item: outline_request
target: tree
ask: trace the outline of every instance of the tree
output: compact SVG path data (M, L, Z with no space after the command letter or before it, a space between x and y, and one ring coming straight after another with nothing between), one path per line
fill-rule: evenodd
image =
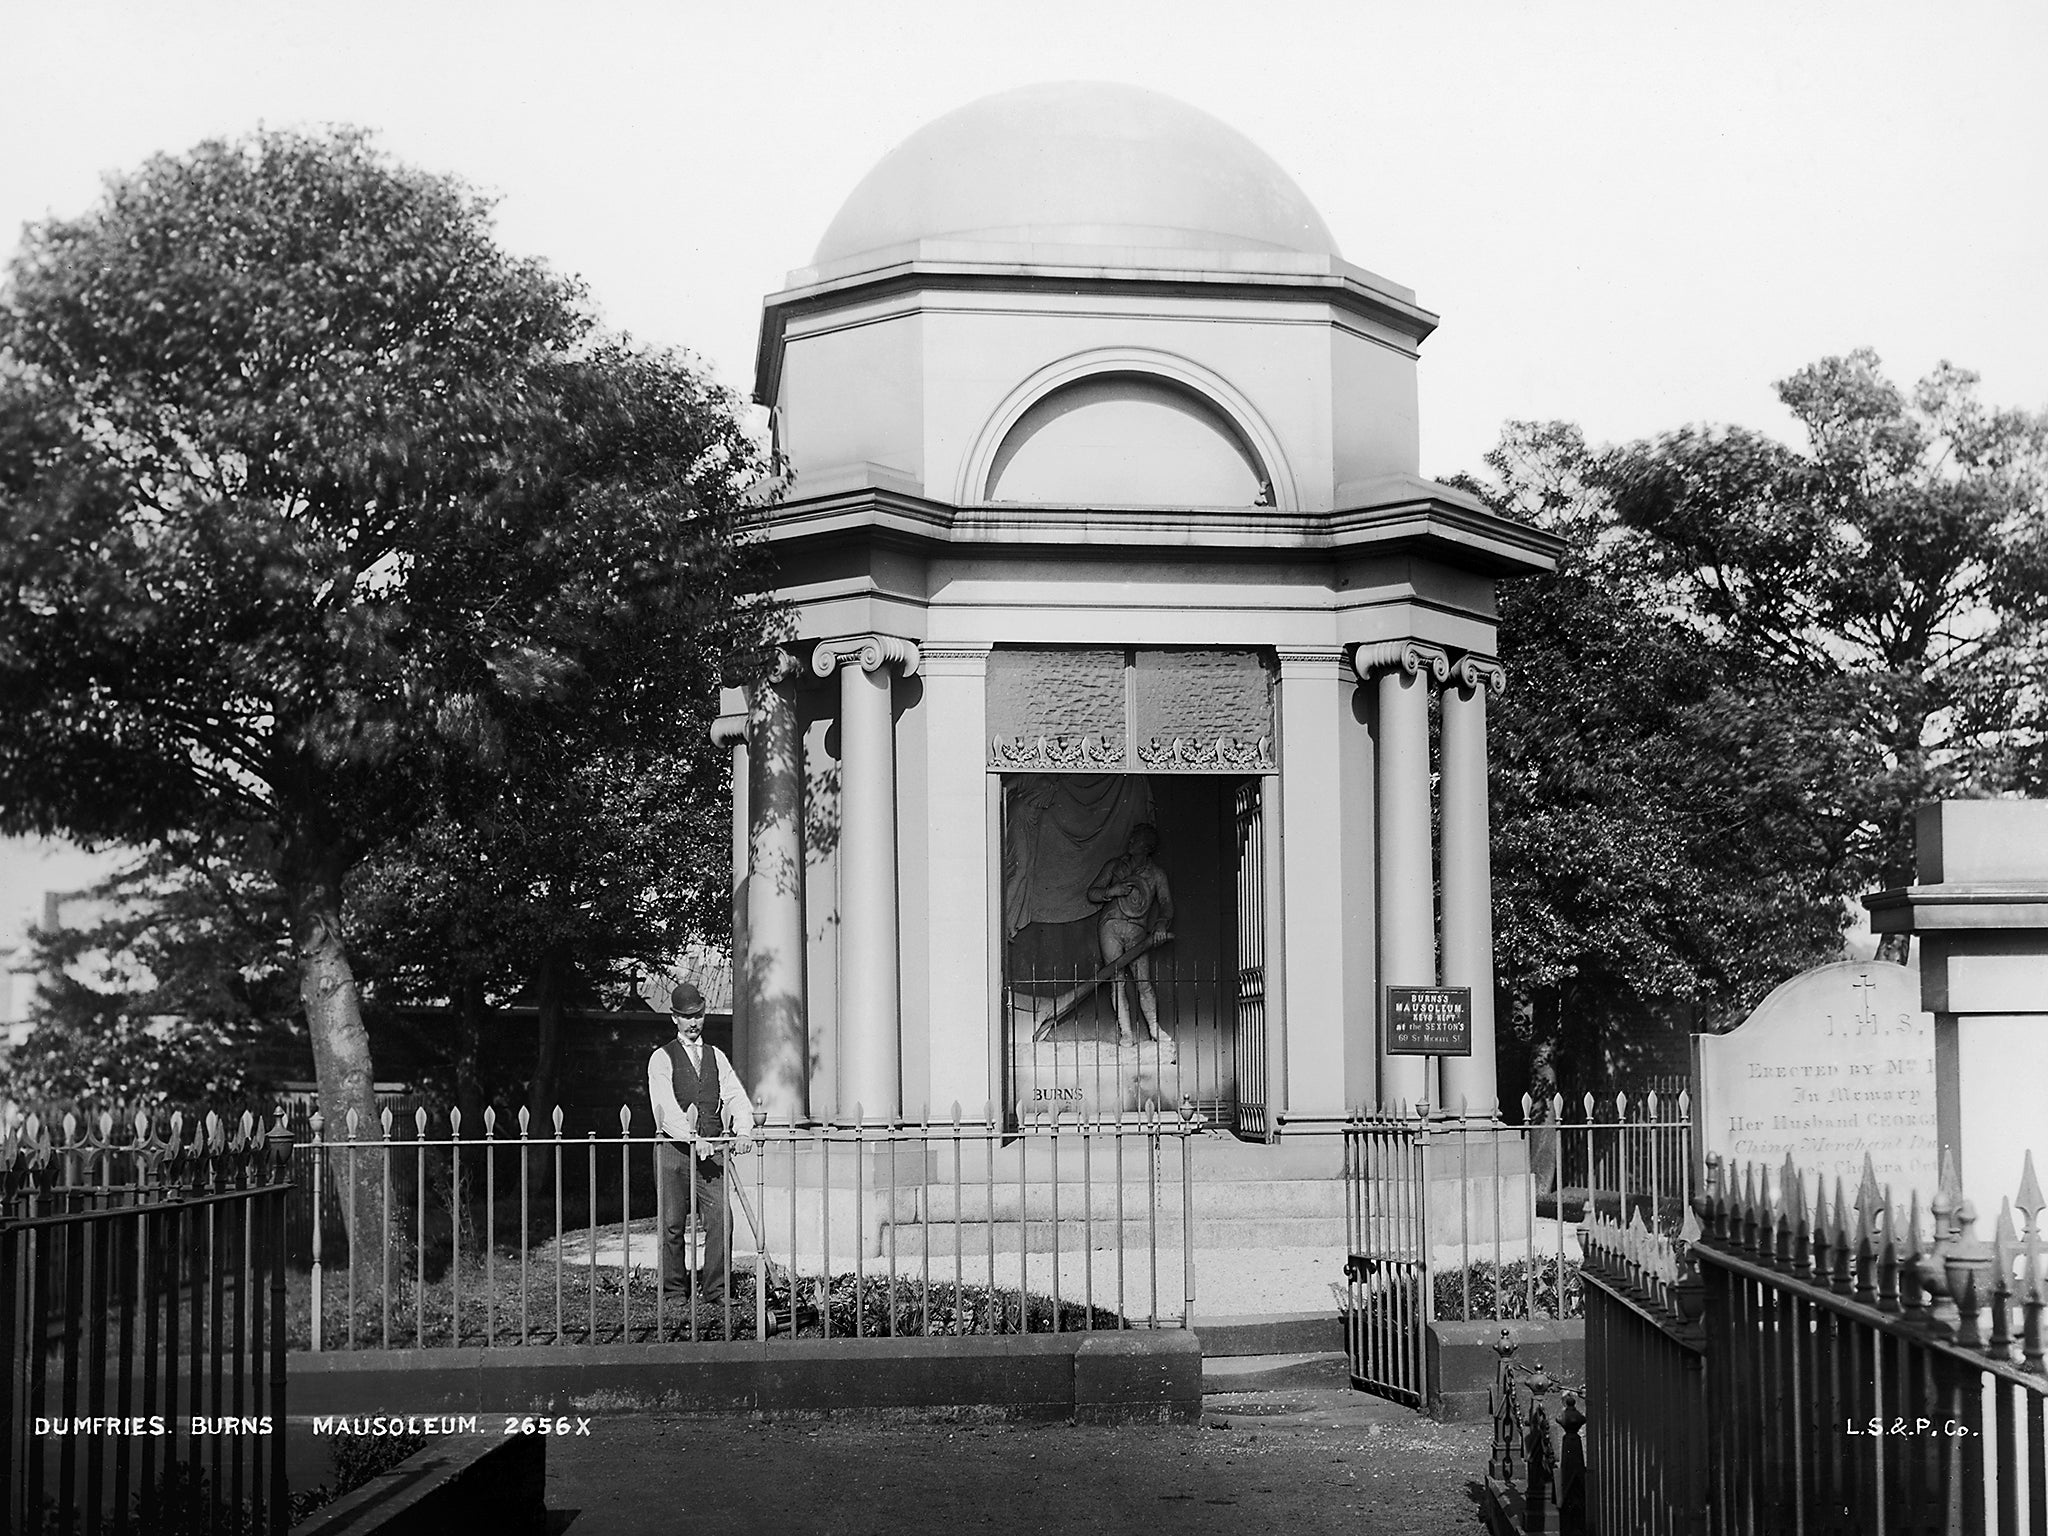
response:
M1637 534L1641 557L1698 634L1757 679L1825 696L1876 751L1866 775L1840 785L1840 814L1853 828L1850 868L1859 881L1897 883L1909 878L1908 812L1928 799L2038 784L2043 776L2042 638L2048 613L2048 414L1986 409L1977 398L1977 376L1943 363L1908 396L1887 381L1873 352L1861 350L1802 368L1776 387L1808 439L1800 450L1745 430L1687 428L1615 453L1602 468L1618 525Z
M1886 382L1873 354L1861 351L1803 368L1777 387L1808 437L1803 451L1741 429L1690 428L1619 449L1592 451L1569 425L1512 423L1477 489L1504 513L1560 532L1570 547L1557 575L1502 590L1500 646L1515 682L1498 710L1494 762L1496 927L1511 1028L1536 1047L1590 1055L1612 1049L1626 1020L1654 999L1683 1002L1708 1026L1735 1022L1769 987L1835 952L1845 903L1880 882L1905 879L1906 811L1937 795L2019 791L2044 783L2043 661L2048 659L2048 415L1986 409L1976 399L1974 376L1944 364L1908 398Z
M30 1013L35 1027L8 1059L9 1092L27 1101L99 1107L145 1102L222 1108L258 1103L298 1069L307 1047L282 900L251 858L196 868L175 844L153 849L85 895L96 920L34 934L35 966L41 977Z
M529 990L538 1014L538 1052L530 1070L526 1103L540 1117L555 1105L563 1013L572 997L625 991L633 967L664 965L693 940L724 937L729 919L729 819L706 786L720 784L722 772L706 733L694 729L690 740L612 748L586 734L540 732L510 752L516 768L502 776L495 797L440 817L412 839L369 860L350 885L351 910L385 994L416 1002L450 1000L456 1013L458 1094L467 1121L480 1112L484 1096L476 1068L486 1000Z
M371 852L421 827L445 799L505 771L507 736L563 698L601 699L625 731L655 715L710 716L712 683L760 634L741 500L761 466L727 399L679 361L598 336L577 287L494 245L485 203L458 183L394 165L357 131L316 137L270 131L149 161L84 218L32 227L8 272L0 339L0 829L149 845L184 840L205 859L234 837L259 837L291 919L300 994L326 1117L373 1113L373 1070L342 926L343 881ZM663 661L626 675L611 660L624 653Z
M1665 606L1633 540L1615 528L1603 484L1604 460L1567 424L1512 423L1487 461L1494 478L1473 486L1504 514L1542 525L1568 542L1557 573L1502 588L1498 644L1511 684L1492 714L1490 759L1497 974L1509 1039L1529 1051L1538 1087L1550 1083L1560 1054L1576 1082L1597 1078L1648 1013L1676 1005L1709 1026L1735 1019L1781 979L1839 949L1843 910L1838 893L1839 837L1810 811L1810 785L1843 772L1853 749L1834 718L1816 709L1787 713L1734 686L1726 659Z

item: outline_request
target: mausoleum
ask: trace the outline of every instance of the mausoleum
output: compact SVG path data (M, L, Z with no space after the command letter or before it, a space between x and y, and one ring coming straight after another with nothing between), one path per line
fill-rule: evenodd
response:
M1495 653L1496 583L1553 566L1555 541L1419 474L1417 361L1437 321L1409 289L1352 263L1286 171L1234 129L1175 100L1127 87L1067 83L1007 91L939 118L889 153L850 194L810 257L764 305L755 379L790 486L763 521L795 627L770 682L727 696L717 738L734 753L735 1034L740 1072L773 1115L815 1120L1027 1113L1058 1105L1098 1112L1190 1103L1252 1140L1329 1133L1361 1102L1423 1101L1484 1113L1495 1099L1486 775L1488 699L1506 683ZM1387 985L1470 986L1474 1005L1470 1057L1390 1056L1379 1024Z

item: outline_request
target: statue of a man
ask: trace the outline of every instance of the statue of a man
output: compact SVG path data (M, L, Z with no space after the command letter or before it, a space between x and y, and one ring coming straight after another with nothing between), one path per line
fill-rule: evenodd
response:
M1169 939L1174 906L1166 875L1152 859L1160 844L1156 827L1144 822L1131 829L1124 854L1107 862L1087 891L1088 900L1099 905L1098 932L1103 964L1112 965L1129 951L1140 950L1125 968L1110 979L1121 1045L1131 1045L1134 1041L1129 992L1134 991L1149 1035L1155 1042L1166 1038L1159 1024L1150 948Z

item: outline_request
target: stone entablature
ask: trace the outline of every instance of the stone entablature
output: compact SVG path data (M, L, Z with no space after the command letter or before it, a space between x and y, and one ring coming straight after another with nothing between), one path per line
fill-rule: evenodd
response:
M1270 657L1250 648L1118 649L999 647L991 653L988 671L989 768L994 771L1073 772L1135 771L1268 773L1278 771L1274 703L1275 676Z

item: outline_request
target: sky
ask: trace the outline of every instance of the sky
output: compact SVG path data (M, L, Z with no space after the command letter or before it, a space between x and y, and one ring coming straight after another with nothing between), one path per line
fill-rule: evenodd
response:
M257 126L366 125L403 161L463 177L496 198L502 242L583 278L605 322L649 344L690 349L731 389L748 394L760 300L806 261L840 203L877 159L925 121L986 94L1035 81L1106 78L1169 93L1239 128L1293 173L1351 261L1411 287L1443 323L1422 350L1422 472L1473 470L1509 418L1572 419L1597 443L1628 440L1702 420L1792 433L1770 385L1817 357L1870 345L1902 384L1946 359L1980 372L1990 402L2048 408L2048 5L2020 3L1645 3L1311 0L1051 0L996 6L969 0L782 0L779 4L300 1L290 4L0 0L0 251L12 253L22 223L86 211L107 172ZM48 882L78 873L0 857L0 943Z

